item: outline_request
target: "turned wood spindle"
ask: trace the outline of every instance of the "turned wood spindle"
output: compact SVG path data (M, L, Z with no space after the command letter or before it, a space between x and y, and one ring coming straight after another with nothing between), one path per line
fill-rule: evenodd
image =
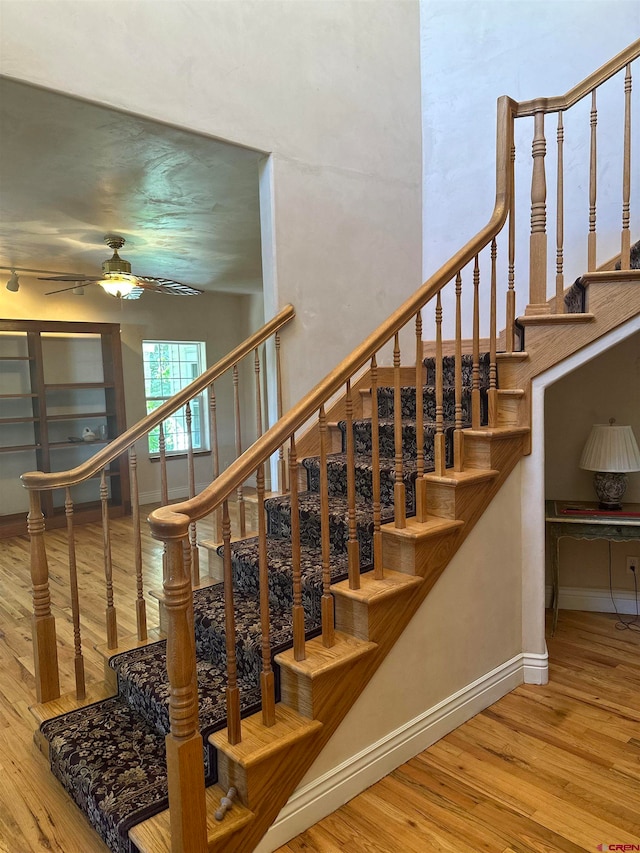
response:
M395 452L394 467L395 471L394 484L394 523L396 528L403 530L406 526L406 504L405 487L403 479L403 452L401 378L401 360L399 340L399 333L396 332L394 339L393 360L394 390L394 440ZM416 441L420 442L424 438L416 435Z
M545 158L546 154L546 141L544 133L544 112L542 106L534 111L534 135L532 146L533 167L532 172L531 195L530 273L530 302L525 312L529 314L540 314L549 313L549 307L546 300L547 282L546 190Z
M592 102L590 114L590 155L589 178L589 222L588 245L588 262L587 267L588 271L595 271L597 262L596 257L597 253L596 216L597 186L597 116L596 91L595 88L592 92Z
M188 476L189 497L192 499L195 495L195 473L193 448L192 417L191 405L188 401L185 405L185 415L187 442ZM197 541L197 530L195 521L191 521L189 525L189 535L190 567L192 575L192 582L194 588L198 587L200 582L199 561L199 553Z
M76 555L74 526L73 524L74 508L69 487L65 491L65 510L67 533L71 604L74 644L74 664L76 691L77 700L82 700L86 697L84 660L82 650L80 621Z
M293 606L292 610L293 626L293 648L295 660L304 660L306 656L305 643L304 611L302 603L300 525L298 491L298 467L297 454L294 433L290 440L289 459L291 522L292 573L293 577Z
M259 565L259 595L261 634L262 668L260 676L262 707L262 721L265 726L270 727L275 724L275 688L274 675L271 662L269 587L268 561L266 531L266 517L264 504L265 486L265 464L261 463L256 472L258 525Z
M100 492L103 539L104 570L106 590L106 621L107 645L109 649L115 649L118 644L117 622L116 609L114 605L113 588L111 546L108 507L108 489L106 479L105 469L101 469Z
M375 353L371 360L371 403L372 407L371 416L372 464L372 491L373 513L373 552L374 578L378 580L383 579L381 516L380 450L379 445L378 379L377 363Z
M463 470L464 437L463 428L462 383L462 316L461 305L462 283L461 273L457 272L455 286L455 345L454 368L455 400L454 443L454 471L459 472Z
M239 382L238 364L236 362L233 366L232 372L233 376L234 412L235 434L235 447L236 459L242 455L242 445L240 411ZM246 534L246 511L244 497L243 486L241 482L237 489L237 503L240 532L240 538L245 538Z
M443 359L442 336L442 315L441 292L438 291L436 299L435 319L436 325L436 347L435 364L436 382L435 391L436 399L434 449L434 464L435 474L442 477L446 472L446 452L444 430L443 407Z
M322 635L323 645L328 648L333 646L335 641L335 631L334 604L331 592L330 523L328 489L327 448L327 425L325 409L321 406L319 412L320 464L319 476L321 524L321 541L323 593L321 601Z
M508 285L506 297L506 327L505 331L506 341L506 352L510 354L513 352L516 307L515 302L515 180L515 146L511 146L510 177L511 191L508 226Z
M424 434L424 375L422 329L422 309L416 313L415 324L416 352L415 397L416 423L416 436L418 437ZM416 518L417 522L425 522L427 517L426 502L426 482L424 478L424 443L417 439L416 446L416 477L415 484Z
M241 726L240 699L237 676L236 637L233 578L231 551L231 528L228 501L224 500L222 507L223 566L224 588L225 632L225 643L227 663L227 681L226 696L227 718L227 733L229 744L234 745L241 741Z
M353 406L351 382L347 379L346 388L346 445L347 479L348 534L347 550L348 558L348 570L349 588L354 589L360 589L359 545L357 535L356 510L355 461L353 426Z
M212 382L209 387L209 419L210 435L212 454L212 472L214 481L219 477L220 471L219 443L218 436L217 409L217 403L214 383ZM222 539L222 510L220 506L213 511L211 518L213 530L213 538L214 542L220 542Z
M146 603L144 597L141 531L138 478L137 469L137 456L134 444L130 446L129 453L133 534L134 548L134 563L136 579L136 612L137 634L139 640L143 641L147 639Z
M473 275L473 286L474 290L473 297L473 340L472 345L473 349L472 384L472 390L471 394L472 402L472 427L475 431L480 428L481 424L480 368L479 366L480 350L479 339L480 341L479 328L479 294L480 276L478 255L475 256Z
M161 474L161 504L165 506L169 503L168 492L167 462L166 455L166 441L163 423L161 422L159 426L158 438L159 446L160 470Z
M564 232L564 211L563 156L564 140L563 113L559 111L557 130L557 187L556 191L557 197L556 224L556 283L555 314L565 313L564 292L563 252Z
M488 425L492 428L497 427L498 415L497 376L496 349L497 323L496 313L497 305L497 247L495 237L491 244L491 268L490 291L490 313L489 358L489 388L487 393L488 399Z
M626 65L624 89L625 97L624 120L623 167L623 193L622 216L621 249L621 270L630 270L630 196L631 174L631 101L632 85L631 64Z
M215 812L214 816L217 821L222 821L227 811L231 809L235 798L237 795L237 791L235 787L230 787L226 795L221 798L219 807Z
M275 340L276 366L277 398L277 417L279 421L282 417L283 409L282 383L281 348L281 341L279 332L275 332ZM279 487L282 492L288 491L286 465L283 445L278 450L278 465Z

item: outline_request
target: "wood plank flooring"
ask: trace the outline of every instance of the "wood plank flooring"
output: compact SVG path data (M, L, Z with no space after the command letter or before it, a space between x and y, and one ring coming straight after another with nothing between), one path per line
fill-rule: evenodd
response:
M640 634L616 630L614 616L561 611L557 635L548 641L551 659L551 683L544 687L522 686L284 847L279 853L429 853L435 851L504 853L594 851L598 844L640 844ZM103 845L48 770L47 763L32 744L34 722L28 708L35 700L31 638L31 600L27 538L0 540L0 853L108 853ZM85 525L77 529L83 644L88 685L102 680L102 658L92 647L104 639L104 601L101 580L101 525ZM64 691L73 689L73 639L67 583L65 532L47 533L53 606L60 640L60 668ZM133 608L135 585L129 560L131 537L130 519L114 520L112 547L115 595L121 636L134 631ZM161 547L144 532L145 589L161 584ZM157 608L148 601L149 627L157 625ZM201 537L209 535L204 521Z
M615 615L561 611L556 636L547 640L550 657L550 683L545 686L523 685L277 851L281 853L428 853L435 851L458 853L574 853L628 844L640 850L640 633L616 628Z

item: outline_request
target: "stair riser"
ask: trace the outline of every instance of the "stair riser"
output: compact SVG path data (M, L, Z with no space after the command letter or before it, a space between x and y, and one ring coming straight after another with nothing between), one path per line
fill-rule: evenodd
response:
M378 389L378 408L379 418L393 418L395 409L395 394L393 388L384 387ZM402 387L401 392L401 405L402 417L408 419L416 419L416 387ZM436 421L436 395L434 387L426 386L423 390L423 416L425 421ZM455 422L455 387L443 388L443 417L445 421ZM471 421L471 393L470 388L463 388L461 402L461 416L463 421ZM486 396L486 390L483 396Z
M371 423L367 421L354 421L353 425L354 443L354 452L359 455L366 455L371 453L372 442L371 433ZM380 457L390 459L395 458L395 429L394 424L387 422L379 422L379 447ZM402 450L403 458L410 459L416 459L417 445L415 424L404 422L402 426ZM435 434L435 427L432 423L424 426L424 433L423 450L425 467L434 465L433 438ZM452 424L447 424L444 429L447 451L447 464L451 464L452 456L452 445L451 436L453 432ZM342 450L346 452L346 425L341 421L341 427L344 433Z
M427 541L415 539L398 535L392 530L385 528L382 533L383 565L393 566L394 570L411 575L417 575L429 581L437 578L457 548L459 528L430 537Z
M347 470L346 461L338 460L329 457L327 466L329 497L340 496L347 497ZM372 500L373 490L373 476L371 467L355 466L355 490L357 499ZM380 467L380 499L382 505L392 506L394 501L395 469L387 467ZM403 480L406 491L406 515L412 515L415 511L415 471L403 470ZM320 468L319 459L305 460L305 467L308 473L308 490L319 494L320 488Z

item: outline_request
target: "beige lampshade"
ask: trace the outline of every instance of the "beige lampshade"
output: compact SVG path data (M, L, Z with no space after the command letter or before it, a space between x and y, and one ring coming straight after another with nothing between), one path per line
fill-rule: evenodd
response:
M640 470L640 452L631 426L627 425L605 424L594 424L584 448L580 462L579 467L590 471L626 473Z

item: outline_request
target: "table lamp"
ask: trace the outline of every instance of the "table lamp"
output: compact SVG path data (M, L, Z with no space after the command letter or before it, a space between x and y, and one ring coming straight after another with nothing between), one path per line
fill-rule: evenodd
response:
M616 425L613 417L608 424L594 424L583 450L579 467L586 470L594 471L594 488L599 501L600 510L617 510L622 508L622 499L626 489L628 472L640 471L640 452L631 425Z

